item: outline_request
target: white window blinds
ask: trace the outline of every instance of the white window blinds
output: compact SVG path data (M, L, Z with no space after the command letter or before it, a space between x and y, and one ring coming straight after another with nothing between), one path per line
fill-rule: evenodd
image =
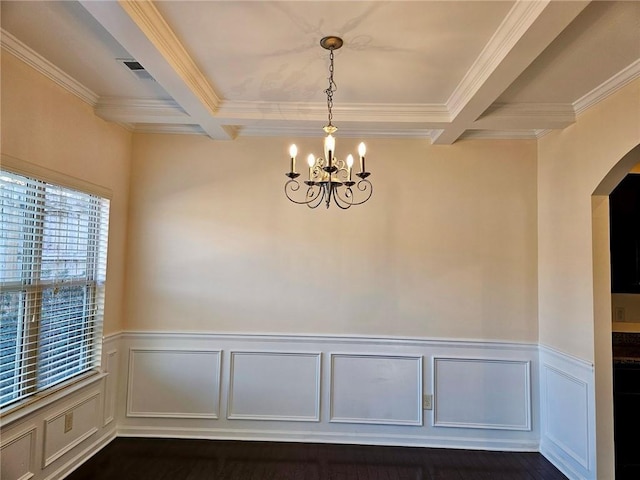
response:
M100 362L106 264L109 200L0 169L0 406L4 406L55 385L83 372L99 367Z

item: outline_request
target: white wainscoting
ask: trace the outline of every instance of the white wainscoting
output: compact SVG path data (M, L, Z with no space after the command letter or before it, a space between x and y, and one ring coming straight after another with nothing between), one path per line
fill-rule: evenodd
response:
M0 479L5 480L58 480L64 478L81 463L94 454L116 436L115 421L104 421L116 418L118 409L124 405L119 406L114 398L120 385L118 364L120 335L111 335L103 340L102 371L84 374L74 381L59 386L47 395L33 398L2 416L0 431ZM65 428L65 417L72 413L72 423Z
M27 428L20 431L7 438L3 438L0 444L0 479L6 479L27 480L33 478L37 470L35 466L35 455L36 425L29 425Z
M104 358L104 366L103 370L107 375L105 382L105 396L103 408L103 428L114 420L116 405L116 399L118 360L118 351L114 349L107 352Z
M538 451L539 432L537 345L520 343L307 335L260 335L160 332L127 332L120 335L121 382L119 388L123 404L118 410L127 414L117 417L118 436L135 436L351 443L505 450ZM477 383L480 393L457 406L454 413L441 404L455 394L459 364L445 363L437 370L438 382L433 381L435 359L466 359L471 367L492 380ZM422 410L423 394L440 395L434 388L442 390L438 422L434 422L434 411ZM491 398L492 405L479 417L476 400ZM497 386L507 393L494 395Z
M321 353L276 352L272 351L231 351L228 409L227 418L234 420L267 420L290 421L320 421Z
M437 357L433 359L434 396L434 425L440 427L472 428L514 430L531 430L531 398L530 361L497 360L470 358L443 358Z
M422 357L414 356L362 355L354 354L331 354L331 395L330 422L401 425L422 425L422 398L423 386Z
M43 468L48 466L63 455L98 431L98 410L100 393L96 392L56 413L44 419L44 443ZM65 425L67 415L73 420L69 430L65 431Z
M156 349L130 349L129 354L127 410L127 417L156 417L214 419L218 418L220 390L220 350Z
M595 458L595 432L594 369L592 364L557 351L548 347L540 346L541 410L541 440L540 451L571 479L596 479Z

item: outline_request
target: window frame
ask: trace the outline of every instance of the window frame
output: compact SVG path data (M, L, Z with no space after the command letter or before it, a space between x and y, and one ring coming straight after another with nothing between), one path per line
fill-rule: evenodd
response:
M6 401L0 408L0 413L5 421L5 415L47 397L56 397L56 393L73 385L85 384L88 379L101 371L106 279L111 191L105 188L2 154L2 171L26 177L37 185L33 219L33 237L22 249L30 248L39 252L30 263L22 263L23 269L20 281L0 282L0 289L4 292L16 292L19 296L19 314L22 320L17 323L15 369L20 370L13 383L13 391L18 391L18 397ZM87 249L86 277L65 281L62 285L55 279L42 279L43 245L45 239L44 196L46 188L70 190L91 196L87 213L94 209L86 236L88 244ZM82 325L71 332L71 337L78 341L79 346L74 349L79 371L75 374L63 376L41 384L40 373L48 370L39 365L43 340L38 332L42 327L43 299L45 292L60 287L74 289L82 287ZM102 221L98 215L92 217L95 212L103 213L101 204L106 201L106 221ZM27 347L26 342L35 339L37 343L34 349ZM103 251L99 245L100 235L104 237L105 245ZM98 262L102 262L103 273L100 279ZM63 373L74 368L63 368ZM25 273L25 264L30 271Z

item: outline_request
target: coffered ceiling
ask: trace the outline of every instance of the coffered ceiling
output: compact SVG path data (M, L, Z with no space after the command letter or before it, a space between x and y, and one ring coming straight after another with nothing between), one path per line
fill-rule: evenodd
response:
M223 141L246 135L284 136L321 134L327 115L324 90L327 86L328 53L318 45L321 37L334 34L344 38L344 46L336 52L335 69L334 123L342 136L416 137L447 145L463 137L534 138L551 129L562 129L574 122L577 114L640 75L640 2L584 1L233 1L1 1L2 45L92 105L97 115L137 131L204 134ZM121 61L133 59L146 68L145 76L134 75Z

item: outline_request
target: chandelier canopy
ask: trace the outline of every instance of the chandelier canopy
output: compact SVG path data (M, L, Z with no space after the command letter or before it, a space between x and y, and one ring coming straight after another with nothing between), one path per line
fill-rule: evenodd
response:
M301 186L297 179L300 175L296 170L296 161L298 150L295 144L291 145L289 151L291 162L291 171L285 174L289 179L285 184L285 194L290 201L299 204L306 205L310 208L315 208L324 202L327 209L332 202L342 209L347 209L354 205L361 205L370 199L372 195L372 184L367 178L370 174L365 167L365 160L366 148L364 143L359 143L358 150L360 172L355 174L360 180L356 182L352 180L354 160L353 155L349 154L345 160L338 159L335 153L335 138L333 134L338 130L332 123L333 95L337 88L334 78L334 51L340 48L343 44L343 39L333 36L321 38L320 45L329 51L329 87L323 92L327 95L328 124L322 128L326 134L324 142L324 157L316 157L312 154L308 154L307 161L309 169L309 178L304 183L307 187L306 193L303 197L301 191L298 195Z

